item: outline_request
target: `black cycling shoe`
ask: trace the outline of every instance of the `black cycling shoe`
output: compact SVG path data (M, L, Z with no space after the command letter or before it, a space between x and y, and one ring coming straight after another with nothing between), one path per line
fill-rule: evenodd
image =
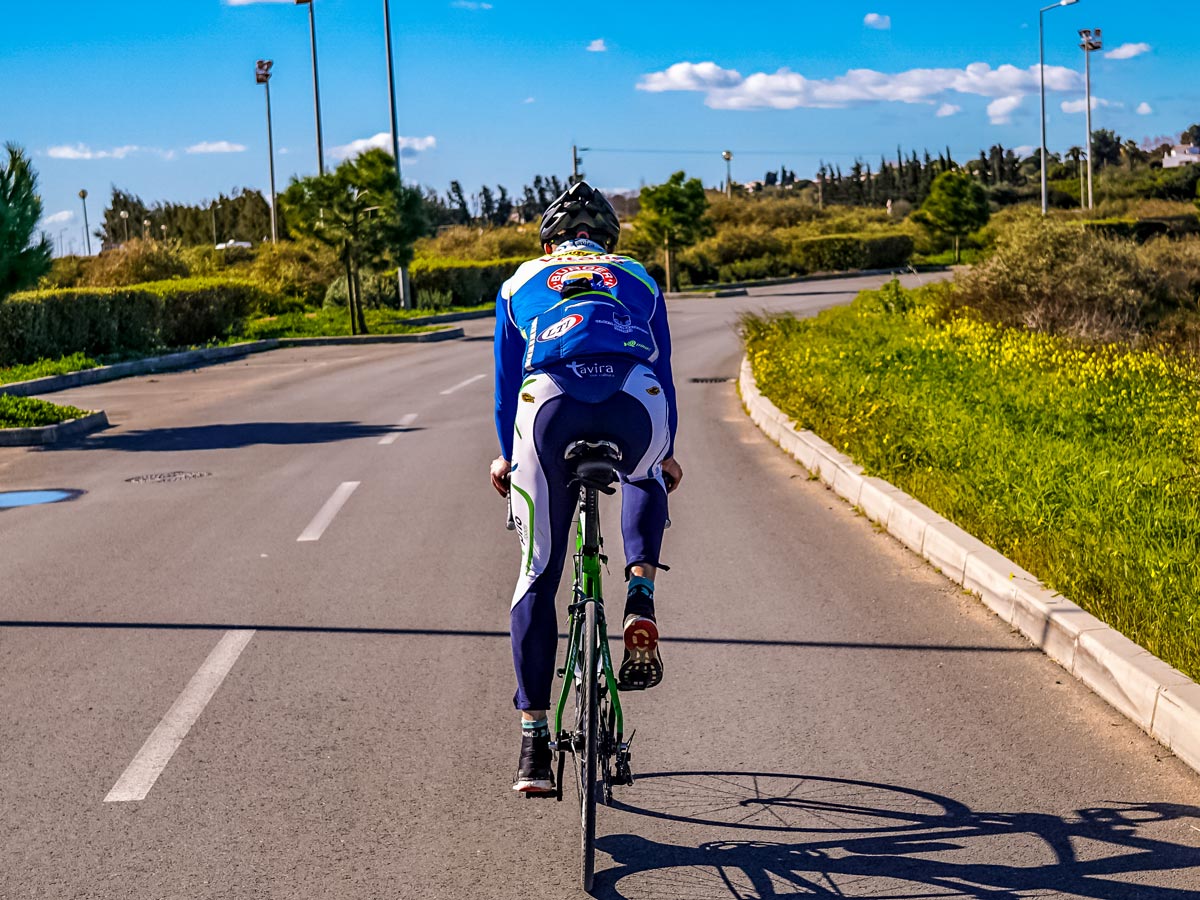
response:
M523 730L518 772L514 779L513 790L527 794L543 794L555 792L555 781L552 766L552 755L549 730L544 728L539 731L528 729Z
M641 587L630 590L626 604L623 631L625 649L623 659L618 671L618 688L623 691L644 690L655 686L661 682L663 675L663 665L658 648L659 634L654 614L653 596Z

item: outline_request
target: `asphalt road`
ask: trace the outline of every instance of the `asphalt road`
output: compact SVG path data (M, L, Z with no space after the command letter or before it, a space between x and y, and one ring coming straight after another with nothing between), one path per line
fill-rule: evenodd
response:
M489 325L478 321L460 343L287 349L201 370L131 379L57 394L55 400L108 411L112 429L50 450L0 449L0 490L63 488L85 492L72 502L0 511L0 898L528 898L576 896L578 831L574 804L518 800L509 790L518 738L506 628L518 550L485 473L493 453ZM978 605L812 480L748 423L731 383L691 384L690 377L734 377L740 356L733 321L741 309L820 310L878 278L784 286L736 300L689 300L672 304L685 483L674 498L658 598L667 680L652 692L627 698L638 781L599 815L598 896L615 898L972 897L1197 898L1200 887L1200 779ZM619 595L621 560L614 545L610 595ZM173 471L204 476L179 480L130 481Z

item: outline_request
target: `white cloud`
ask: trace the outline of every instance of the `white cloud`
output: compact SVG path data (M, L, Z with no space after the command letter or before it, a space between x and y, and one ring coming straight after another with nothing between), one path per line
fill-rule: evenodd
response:
M948 117L956 115L962 111L962 107L960 106L948 103L943 103L938 109L936 113L936 117Z
M81 143L73 145L59 145L48 148L47 155L55 159L78 160L88 160L112 158L117 159L123 159L132 153L143 151L147 149L136 145L127 145L106 150L93 150L88 145Z
M890 16L872 12L867 14L864 18L863 22L866 27L878 30L890 30L891 26L891 21Z
M1149 115L1153 114L1153 109L1148 103L1143 101L1137 107L1135 111L1139 115Z
M590 42L587 48L588 52L605 52L608 50L604 38L599 38Z
M73 220L75 216L74 212L70 210L64 210L45 217L42 221L44 225L64 224Z
M186 148L186 153L193 154L234 153L244 152L247 149L245 145L238 144L223 140L219 141L207 142L201 142Z
M494 7L491 3L483 2L473 2L473 0L455 0L450 5L455 8L470 10L490 10Z
M531 96L524 99L523 103L526 104L531 104L535 102L535 98Z
M1013 112L1020 106L1023 98L1020 94L999 98L988 104L987 111L991 125L1004 125L1011 124Z
M1087 107L1087 102L1086 97L1071 101L1062 101L1061 108L1063 112L1071 114L1081 113L1085 111ZM1091 109L1094 110L1101 107L1120 106L1105 99L1095 96L1091 97Z
M699 63L679 62L662 71L644 75L636 86L648 92L685 91L705 93L705 104L714 109L750 109L841 108L860 103L879 102L935 103L940 96L949 92L987 97L1003 102L989 106L989 116L1004 118L1017 107L1022 96L1038 92L1038 66L1023 69L1004 64L994 69L987 63L973 63L961 69L913 69L893 74L867 69L854 69L834 78L810 79L785 67L773 73L756 73L743 77L738 71L722 68L712 61ZM1047 66L1046 83L1048 90L1061 92L1082 90L1081 73L1065 67Z
M1021 145L1013 148L1013 151L1016 156L1021 159L1025 159L1032 155L1037 148L1032 145Z
M1105 58L1110 59L1121 60L1130 59L1151 51L1152 47L1148 43L1140 42L1138 43L1125 43L1109 51L1104 54Z
M391 136L389 132L380 132L369 138L361 139L342 145L333 147L329 152L334 159L348 159L359 155L371 149L382 149L390 153L392 149ZM417 137L400 136L398 141L402 158L411 159L419 153L436 147L436 140L433 136Z

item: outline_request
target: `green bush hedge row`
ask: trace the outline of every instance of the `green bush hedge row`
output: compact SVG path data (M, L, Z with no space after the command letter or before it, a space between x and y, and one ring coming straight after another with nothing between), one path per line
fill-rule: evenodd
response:
M470 261L446 259L417 259L411 265L409 271L411 287L415 294L421 292L449 292L455 306L474 306L493 301L501 284L513 274L518 266L527 260L523 257L485 261Z
M804 275L810 273L899 267L908 264L914 249L912 236L905 234L882 235L864 234L849 234L800 239L778 247L775 251L751 257L729 258L719 254L710 255L702 246L680 255L681 276L693 285L720 282L733 282Z
M223 339L235 331L250 312L270 307L275 299L254 284L210 278L194 278L144 284L125 288L83 288L31 291L14 294L0 301L0 366L16 365L78 353L94 356L129 353L147 353L163 347L189 346Z

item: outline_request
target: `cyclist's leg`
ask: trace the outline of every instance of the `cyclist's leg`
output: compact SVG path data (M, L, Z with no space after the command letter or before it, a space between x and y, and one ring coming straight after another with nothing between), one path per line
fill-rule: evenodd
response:
M546 446L545 433L547 425L556 419L563 399L562 392L549 376L535 372L524 384L518 408L511 475L513 513L521 540L521 568L510 611L512 651L517 681L514 703L519 710L537 712L549 709L555 662L557 631L555 599L570 540L570 526L577 496L561 475L562 449Z

